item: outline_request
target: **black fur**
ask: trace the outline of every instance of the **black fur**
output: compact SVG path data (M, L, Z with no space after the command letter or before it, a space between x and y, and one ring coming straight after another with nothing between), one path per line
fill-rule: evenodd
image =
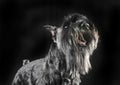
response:
M51 32L52 36L53 42L47 55L45 58L36 60L29 63L24 64L18 71L16 74L14 79L12 85L79 85L81 81L80 78L81 73L83 75L87 73L91 67L91 65L89 59L90 56L96 48L97 47L98 39L99 38L97 30L92 22L87 19L88 18L84 16L76 13L77 14L71 14L66 17L65 18L61 26L59 27L48 25L43 26L48 29Z

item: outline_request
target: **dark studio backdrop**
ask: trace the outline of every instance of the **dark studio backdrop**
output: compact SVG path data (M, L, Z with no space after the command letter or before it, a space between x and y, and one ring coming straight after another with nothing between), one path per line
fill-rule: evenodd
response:
M0 0L0 85L10 85L14 76L17 71L22 65L22 60L24 59L28 59L31 61L40 58L44 57L48 51L49 46L52 41L51 39L51 35L47 30L42 27L43 25L48 24L59 26L60 26L63 19L65 15L67 15L70 13L80 13L86 15L89 19L93 21L97 28L98 28L100 36L100 40L97 49L91 57L92 70L86 76L82 76L82 81L81 85L120 85L120 33L119 28L120 30L120 1L118 0L77 0L69 1L71 0L66 1L62 1L38 0L12 0L14 1L6 0Z

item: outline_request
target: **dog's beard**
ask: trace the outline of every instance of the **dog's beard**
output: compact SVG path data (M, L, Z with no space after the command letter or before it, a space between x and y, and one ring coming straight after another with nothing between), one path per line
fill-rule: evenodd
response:
M92 54L94 50L97 46L98 40L98 35L96 31L94 30L91 34L87 34L91 36L90 38L90 42L85 46L81 46L76 42L75 37L72 37L73 39L66 34L66 38L65 35L62 40L61 36L62 38L62 28L60 32L59 31L58 39L59 49L60 49L62 50L66 57L66 64L67 68L66 68L69 72L70 70L74 71L75 70L81 73L81 74L85 74L88 73L89 69L91 69L90 59L90 55ZM80 37L82 36L80 35L79 35Z

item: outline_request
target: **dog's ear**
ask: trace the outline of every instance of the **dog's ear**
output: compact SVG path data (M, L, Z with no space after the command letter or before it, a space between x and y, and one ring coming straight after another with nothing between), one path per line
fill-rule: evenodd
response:
M57 27L55 26L49 25L45 25L42 27L45 27L49 32L50 30L51 35L52 33L52 38L55 43L56 41L56 34L57 30L56 32Z

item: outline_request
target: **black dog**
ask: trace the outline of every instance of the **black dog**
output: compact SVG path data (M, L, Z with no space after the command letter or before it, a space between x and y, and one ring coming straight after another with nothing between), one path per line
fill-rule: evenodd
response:
M12 83L12 85L79 85L81 81L80 82L80 77L81 73L83 75L87 73L91 67L90 61L89 60L90 56L96 48L97 46L99 35L98 37L98 32L96 28L92 22L87 19L88 18L84 16L79 14L71 14L66 17L65 18L61 26L59 27L48 25L43 26L48 29L51 33L52 34L53 42L51 45L50 49L46 57L42 59L40 59L30 62L27 60L23 65L18 71Z

